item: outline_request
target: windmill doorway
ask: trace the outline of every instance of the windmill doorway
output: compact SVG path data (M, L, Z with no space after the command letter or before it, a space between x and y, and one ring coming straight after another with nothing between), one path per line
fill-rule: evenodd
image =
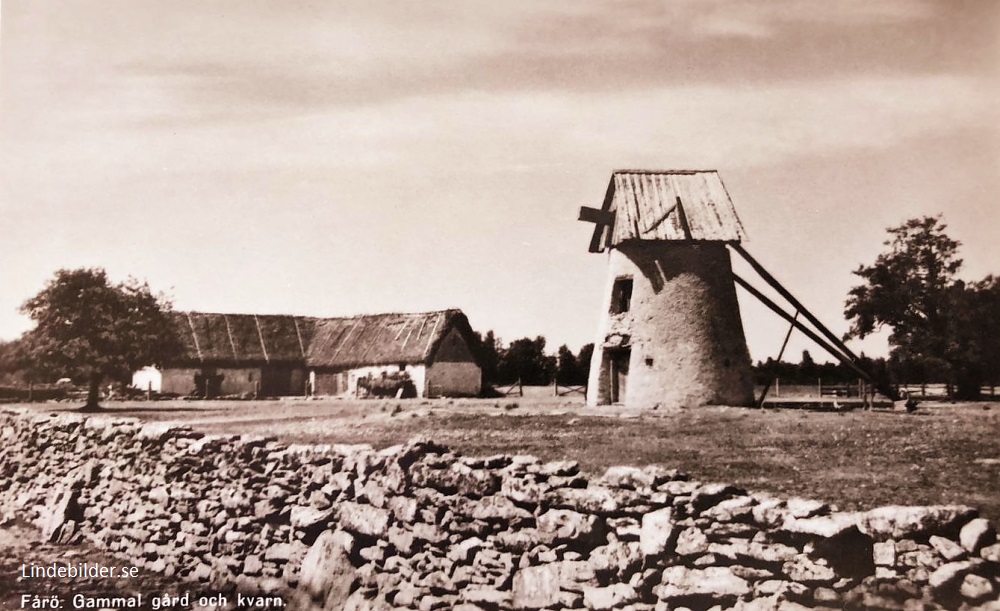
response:
M605 352L606 369L608 377L609 402L613 404L624 404L626 400L628 382L629 364L631 356L631 352L630 348L620 348L611 350Z

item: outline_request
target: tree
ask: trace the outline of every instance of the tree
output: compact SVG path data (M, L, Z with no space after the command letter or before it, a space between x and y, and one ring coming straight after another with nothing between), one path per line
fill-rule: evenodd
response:
M577 356L577 365L580 376L577 383L581 385L585 385L588 384L591 365L593 355L594 345L593 343L589 343L582 346Z
M484 385L491 385L497 383L498 367L500 347L500 342L496 339L493 330L488 330L486 335L481 337L479 333L474 333L475 346L473 348L481 368L482 374L482 380Z
M949 383L958 382L960 397L978 396L980 382L984 374L984 360L991 351L980 330L993 322L990 301L996 282L988 279L968 287L955 277L963 262L957 256L960 243L947 236L945 222L938 216L913 219L887 230L891 238L883 243L889 249L878 256L873 266L860 266L855 272L865 283L850 289L845 314L852 326L845 337L864 337L885 326L890 327L891 363L923 379L932 372L945 375Z
M539 336L534 339L524 338L513 341L506 349L501 352L498 367L498 378L500 383L512 383L519 380L526 385L546 385L551 383L555 370L555 357L545 355L546 340L543 336Z
M955 287L949 319L951 332L948 355L953 364L958 394L964 397L977 396L984 380L994 385L1000 380L1000 278L991 275L981 281L967 284L960 283Z
M37 324L23 336L23 347L35 370L53 376L86 379L90 387L83 411L99 410L99 386L104 379L126 380L133 371L148 365L159 365L181 351L170 316L171 304L163 297L152 293L148 285L131 278L124 283L110 284L104 269L84 268L72 270L59 270L41 291L22 305L21 310Z
M806 380L811 383L815 380L819 371L819 368L811 356L808 350L802 350L802 357L798 369L797 380Z
M567 345L562 344L557 351L557 367L555 375L557 383L564 385L571 385L576 384L579 377L579 369L577 359Z

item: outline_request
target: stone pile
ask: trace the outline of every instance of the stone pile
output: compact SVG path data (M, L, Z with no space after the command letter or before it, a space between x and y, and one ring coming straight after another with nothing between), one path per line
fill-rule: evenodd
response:
M255 594L280 594L296 609L532 610L559 609L595 610L860 608L869 609L1000 608L1000 549L994 528L967 506L887 507L859 513L837 512L821 502L748 493L730 485L698 483L670 469L614 467L598 479L585 477L574 462L543 463L531 456L462 457L423 439L379 451L367 446L286 446L264 438L203 435L183 427L74 416L43 417L5 409L0 414L0 515L35 522L54 540L87 539L147 569L183 580Z

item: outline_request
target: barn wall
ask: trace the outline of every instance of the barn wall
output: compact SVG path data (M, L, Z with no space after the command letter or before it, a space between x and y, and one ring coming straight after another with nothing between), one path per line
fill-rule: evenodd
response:
M161 385L160 392L171 394L185 395L189 395L193 393L195 389L195 375L199 373L200 369L196 368L177 368L167 367L161 373Z
M311 375L313 388L312 393L318 396L337 396L345 393L347 388L346 384L347 372L316 370L312 370Z
M442 340L434 354L433 359L435 363L446 362L474 362L475 359L470 349L462 335L456 329L451 328Z
M611 401L610 374L614 350L630 349L625 404L631 406L695 406L707 404L747 405L753 402L750 362L733 281L728 250L723 243L636 242L623 244L609 253L609 270L591 369L589 405L605 404ZM619 277L631 277L633 281L631 303L627 312L611 314L614 282Z
M474 396L479 394L481 387L481 370L474 362L436 362L427 369L426 385L427 396Z
M261 381L260 394L264 396L301 396L305 394L305 370L303 366L282 363L278 364L266 365L261 372Z
M222 395L229 395L246 394L255 392L257 385L261 380L261 368L257 367L219 367L215 370L218 375L222 375L221 392Z

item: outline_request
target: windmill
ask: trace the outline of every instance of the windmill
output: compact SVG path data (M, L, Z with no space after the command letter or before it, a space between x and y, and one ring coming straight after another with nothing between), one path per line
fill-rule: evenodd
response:
M868 381L872 378L857 365L857 357L749 255L741 244L747 236L718 172L681 170L661 171L621 170L613 172L601 209L581 207L579 220L595 223L589 251L607 253L607 278L588 384L587 405L619 403L629 406L646 407L657 405L690 407L708 404L747 405L755 404L749 357L735 289L738 284ZM794 317L732 271L730 249L744 258L759 275L794 306ZM819 330L818 334L798 320L800 313Z

